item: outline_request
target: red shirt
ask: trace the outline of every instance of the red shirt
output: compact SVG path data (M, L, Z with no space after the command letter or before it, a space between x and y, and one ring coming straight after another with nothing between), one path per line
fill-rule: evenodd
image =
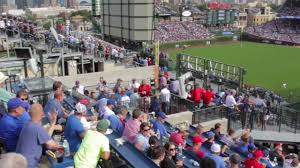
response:
M245 167L248 168L253 168L251 167L256 168L263 168L263 166L260 162L255 159L251 158L246 158L245 162L244 163Z
M141 97L144 97L151 96L151 91L152 89L150 85L140 85L139 89L138 90L139 93Z
M170 142L172 142L176 144L177 145L182 144L180 145L184 145L183 142L184 144L184 139L182 133L179 133L175 132L171 134L170 137Z
M195 103L200 103L201 97L205 92L206 91L202 88L196 88L196 92L194 89L190 91L191 98L190 96L190 98L191 100L197 102Z
M199 149L195 151L195 149L194 151L192 147L188 147L185 149L189 149L196 153L196 154L201 160L205 158L205 153Z
M202 97L204 104L209 105L213 99L213 98L215 95L215 93L210 90L207 90L203 95Z

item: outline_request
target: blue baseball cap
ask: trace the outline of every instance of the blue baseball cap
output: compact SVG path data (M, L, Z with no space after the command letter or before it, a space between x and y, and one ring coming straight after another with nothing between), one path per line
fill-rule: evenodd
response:
M7 106L9 110L19 108L17 107L21 107L20 106L25 108L26 106L27 108L27 104L24 102L19 98L14 98L10 99L7 103Z
M208 132L207 133L207 137L210 139L214 137L215 135L216 134L211 131L210 131Z
M114 99L110 99L107 101L107 105L116 105L116 101Z
M166 119L167 117L165 113L163 112L159 112L157 115L157 117L162 117L160 118Z
M257 149L255 145L253 144L249 144L248 146L248 150L252 150L253 151Z

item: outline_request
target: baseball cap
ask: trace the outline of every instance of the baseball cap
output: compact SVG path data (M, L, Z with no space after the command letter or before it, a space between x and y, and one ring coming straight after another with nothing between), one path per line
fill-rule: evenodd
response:
M219 144L213 144L210 149L211 149L211 151L215 153L219 153L221 150L221 148Z
M253 152L254 159L255 158L260 158L264 156L264 154L261 150L257 150Z
M257 149L255 145L253 144L249 144L248 146L248 150L252 150L253 151Z
M15 109L21 106L22 107L26 107L25 101L24 103L20 98L13 98L11 99L7 102L7 106L9 110L11 109Z
M239 154L234 153L234 154L231 155L229 159L231 163L236 164L240 164L241 162L241 158Z
M193 144L198 143L203 143L204 141L204 139L199 136L194 136L192 140L193 142Z
M85 113L87 110L86 106L80 103L78 103L78 105L77 103L75 107L76 109L75 113Z
M112 99L110 99L107 101L107 105L115 105L116 103L116 101Z
M109 128L110 124L110 121L106 119L103 119L99 121L96 127L98 131L105 131Z
M210 139L214 137L215 135L216 134L211 131L210 131L208 132L207 133L207 137Z
M160 118L166 119L167 117L165 113L163 112L159 112L157 115L157 117L162 117Z

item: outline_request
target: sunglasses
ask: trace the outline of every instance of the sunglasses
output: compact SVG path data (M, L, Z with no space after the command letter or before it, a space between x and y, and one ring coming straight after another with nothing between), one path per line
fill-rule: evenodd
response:
M142 131L146 132L150 130L151 129L145 129Z
M29 98L23 98L20 100L25 101L29 100L27 99Z
M170 148L169 151L175 151L177 149L173 148Z

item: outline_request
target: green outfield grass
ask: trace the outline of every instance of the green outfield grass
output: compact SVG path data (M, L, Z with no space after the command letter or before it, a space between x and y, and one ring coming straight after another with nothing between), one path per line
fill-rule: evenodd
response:
M189 54L195 56L203 57L223 62L228 64L232 64L241 66L245 68L247 72L245 78L245 83L261 86L273 90L278 93L286 97L292 92L292 99L298 99L300 102L300 48L285 46L267 44L244 42L243 41L242 46L241 43L218 45L207 47L189 48L184 51L184 53ZM173 57L178 53L182 53L182 50L175 50L170 52ZM287 83L287 88L283 88L283 83Z

